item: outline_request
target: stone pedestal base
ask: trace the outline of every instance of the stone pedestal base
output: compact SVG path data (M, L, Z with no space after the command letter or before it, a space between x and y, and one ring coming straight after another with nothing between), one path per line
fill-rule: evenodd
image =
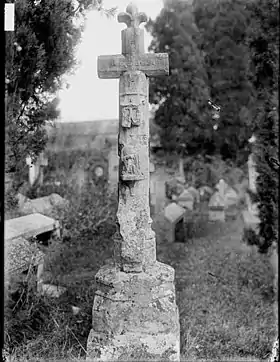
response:
M87 361L146 361L150 360L167 361L180 361L180 333L178 309L176 304L174 282L174 269L169 266L156 261L155 264L146 268L143 273L125 273L118 270L112 265L107 265L101 268L97 274L96 279L100 286L94 300L92 329L87 340Z

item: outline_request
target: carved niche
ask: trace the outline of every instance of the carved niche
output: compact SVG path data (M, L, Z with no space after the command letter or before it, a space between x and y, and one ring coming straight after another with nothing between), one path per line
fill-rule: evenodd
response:
M123 146L122 150L121 151L121 158L120 162L121 168L121 179L124 181L135 181L144 179L144 176L140 168L140 163L139 156L132 147L127 146Z
M120 99L121 115L120 113L121 121L121 126L125 128L130 128L133 126L139 127L144 120L145 112L145 108L147 105L147 80L145 75L138 71L130 71L125 73L124 73L120 80Z
M139 106L135 105L130 105L132 106L124 106L122 109L122 127L129 128L132 126L140 126L141 122L141 111Z

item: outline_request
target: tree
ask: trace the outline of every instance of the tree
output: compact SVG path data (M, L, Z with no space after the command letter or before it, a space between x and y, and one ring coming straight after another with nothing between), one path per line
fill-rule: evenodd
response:
M260 252L266 253L274 242L278 247L278 202L279 170L271 160L276 160L279 166L279 122L278 83L279 77L278 73L279 65L279 2L272 0L265 1L257 0L250 4L254 20L248 35L248 41L251 51L251 64L254 76L253 81L258 94L257 102L255 131L257 140L256 148L257 164L257 170L258 174L256 195L252 195L253 201L258 202L260 224L259 235L253 239L259 248Z
M207 143L211 142L212 131L212 127L208 120L209 118L207 103L209 96L207 84L207 75L205 71L203 55L198 48L196 43L198 36L198 30L195 24L192 12L192 6L184 1L169 1L154 22L150 19L146 27L153 37L149 50L156 52L167 52L169 55L169 65L170 75L166 77L151 78L150 83L150 102L158 106L155 116L155 123L159 125L161 129L161 140L163 148L168 151L195 153L207 147Z
M196 0L194 3L194 14L196 22L201 35L199 42L200 49L205 53L206 67L211 97L213 101L218 103L221 107L221 116L219 124L219 131L216 133L215 142L218 152L225 158L230 158L234 159L238 158L240 150L244 149L251 132L252 110L254 104L255 94L254 88L251 79L251 71L249 67L249 59L250 55L249 48L245 41L247 36L247 30L251 20L251 14L249 9L245 5L244 0L225 0L221 1L213 0Z
M5 129L6 137L5 141L6 149L6 171L21 172L27 152L35 157L44 149L47 139L44 127L47 121L56 119L58 115L56 93L62 85L62 75L73 70L76 64L74 50L79 41L83 28L83 20L87 11L93 9L105 12L107 16L113 15L116 9L104 10L101 0L79 0L76 6L69 0L17 0L15 4L15 32L6 32L6 57L5 61L6 83L6 114ZM73 22L80 19L80 26Z

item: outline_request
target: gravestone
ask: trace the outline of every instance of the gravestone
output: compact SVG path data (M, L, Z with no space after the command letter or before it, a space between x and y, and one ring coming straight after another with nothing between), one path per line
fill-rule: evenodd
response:
M12 188L14 176L15 176L15 173L6 173L5 171L5 191L9 191Z
M215 187L218 191L222 198L224 199L225 205L226 208L230 206L235 205L238 201L238 193L222 179L221 179Z
M222 179L221 178L217 184L216 184L215 188L219 193L222 197L224 197L226 188L227 188L227 186L226 182Z
M44 152L43 152L38 155L36 160L33 160L31 156L26 157L26 163L29 167L29 183L32 187L36 181L39 185L43 185L43 181L44 173L43 169L48 165L48 159L45 155Z
M188 191L189 190L184 190L178 197L176 201L177 201L178 205L179 205L184 208L192 211L194 207L195 199L193 195L194 194Z
M172 179L165 182L165 193L167 198L171 200L175 200L183 192L185 188L183 180L180 178L174 178L176 179Z
M180 242L184 242L185 240L184 220L185 216L185 209L175 203L170 203L165 209L164 216L167 222L166 228L167 234L167 240L169 243Z
M256 182L258 175L257 171L256 170L256 165L255 158L254 154L250 154L248 160L248 167L249 183L249 187L252 192L256 192Z
M200 201L200 194L199 192L195 187L191 186L187 188L187 191L193 195L195 203L199 203Z
M219 192L216 192L211 196L208 207L209 211L209 221L225 221L225 206L224 199L220 194Z
M200 195L200 199L203 199L203 201L206 200L204 201L209 201L214 192L214 191L211 187L207 186L202 186L198 188L198 189Z
M109 189L112 191L116 190L118 186L119 172L119 160L117 147L112 147L114 148L110 149L108 156L108 181Z
M161 214L164 210L166 203L166 188L165 181L156 179L155 184L155 214Z
M97 291L94 300L92 326L87 343L87 361L116 361L120 360L135 361L152 359L179 361L180 350L179 345L180 337L179 318L174 285L174 269L156 260L156 245L155 234L151 227L149 200L149 138L148 77L169 74L168 54L144 54L144 30L139 28L140 23L148 21L145 13L139 13L135 5L129 3L125 13L118 14L118 21L127 25L127 29L122 30L122 55L98 56L98 74L101 79L120 78L119 84L120 110L118 146L118 153L120 165L119 171L117 225L117 231L114 238L114 260L101 268L96 275Z
M179 173L181 180L182 178L183 183L187 182L186 181L184 169L184 159L180 157L179 160Z

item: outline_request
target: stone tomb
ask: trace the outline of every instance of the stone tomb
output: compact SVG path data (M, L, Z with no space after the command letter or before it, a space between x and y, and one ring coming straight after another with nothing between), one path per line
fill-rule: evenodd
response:
M144 54L144 30L139 28L140 24L147 21L146 14L139 12L135 5L129 4L125 12L118 14L118 21L126 24L127 28L122 31L122 55L98 56L98 78L109 79L119 78L119 98L120 104L118 146L119 166L118 189L118 209L116 217L117 228L114 238L114 259L101 267L96 276L97 289L93 304L92 327L87 342L87 361L136 361L155 360L180 361L180 335L179 316L176 299L173 268L156 260L156 241L155 234L151 227L152 220L150 216L149 197L150 190L149 153L149 105L148 101L149 89L148 76L168 75L169 69L168 54Z
M221 196L219 192L216 192L211 196L208 207L209 211L208 216L209 214L209 221L225 221L225 205L223 197Z
M167 237L166 235L168 243L181 242L185 242L185 216L186 212L184 208L180 206L175 203L171 203L165 208L165 212L164 214L167 224L166 223Z
M5 282L5 286L8 287L10 283L12 277L18 277L29 270L31 268L35 268L37 276L37 291L40 292L40 281L42 276L43 270L44 258L44 254L38 247L35 243L31 243L27 240L21 237L18 237L13 239L5 239L5 269L5 276L4 278Z
M46 216L42 215L38 213L34 213L29 215L16 218L5 221L5 240L10 240L21 237L26 239L39 236L46 233L52 234L55 236L60 237L60 227L58 221Z
M10 282L11 277L16 276L28 271L31 268L35 268L37 276L37 289L38 293L47 294L51 296L58 296L62 288L65 292L65 288L50 286L53 288L59 288L55 295L50 293L48 286L43 283L44 261L44 254L39 246L36 242L32 242L28 240L36 237L42 240L47 244L51 236L60 237L60 231L59 222L49 217L37 213L24 216L8 220L5 221L5 285L8 286Z

